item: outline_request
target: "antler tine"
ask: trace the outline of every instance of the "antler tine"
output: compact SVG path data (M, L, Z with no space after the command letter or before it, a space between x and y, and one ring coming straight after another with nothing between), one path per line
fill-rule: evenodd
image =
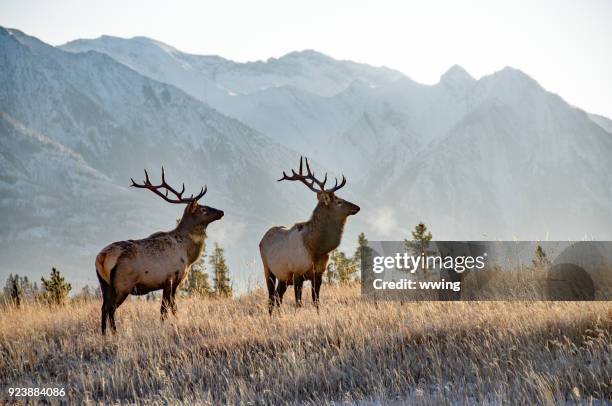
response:
M196 200L196 201L203 197L206 193L207 191L207 187L206 184L203 188L202 186L201 189L200 193L197 193L199 194L195 196L194 200Z
M340 184L341 185L338 185L338 181L336 177L335 181L335 185L331 190L330 188L329 192L334 192L342 188L346 183L346 179L344 175L342 175L342 180Z

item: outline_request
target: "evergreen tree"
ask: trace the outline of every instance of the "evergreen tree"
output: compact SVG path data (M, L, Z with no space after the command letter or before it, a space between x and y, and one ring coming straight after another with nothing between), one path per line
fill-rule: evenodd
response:
M427 250L430 242L432 239L432 234L428 230L426 225L422 221L416 225L414 231L412 231L412 241L405 240L405 244L407 249L415 252L415 254L419 254L423 253L427 254Z
M356 263L353 258L348 258L344 252L339 252L337 260L338 262L337 268L338 270L338 280L341 285L347 284L353 281L354 277L353 276L358 270Z
M31 282L26 275L22 279L21 284L24 292L24 296L25 300L35 301L39 299L40 293L38 286L36 282Z
M72 288L70 283L66 282L65 279L57 269L53 266L50 278L48 280L43 277L41 279L44 292L44 298L49 304L60 305L65 303L68 298L69 293Z
M202 297L211 295L212 291L210 284L209 277L205 270L205 255L202 255L191 267L191 269L182 287L182 291L188 296L197 296Z
M546 253L543 249L539 243L538 243L535 250L534 257L532 261L532 269L537 270L545 270L549 268L551 264L550 260L548 258Z
M327 268L327 282L331 284L337 283L342 284L347 284L354 280L353 276L358 270L355 259L346 256L344 252L335 249L330 255L330 259Z
M210 258L210 264L212 268L213 275L214 291L217 296L221 296L232 297L232 288L229 276L229 269L225 262L224 253L224 249L220 247L218 243L215 243L213 252Z
M362 231L358 236L358 245L353 256L353 259L355 263L356 268L360 271L361 270L362 256L362 251L366 246L367 248L368 241L364 233Z
M16 275L10 274L6 282L4 289L4 294L5 298L9 300L13 304L18 307L22 303L24 296L24 292L19 275L15 274Z

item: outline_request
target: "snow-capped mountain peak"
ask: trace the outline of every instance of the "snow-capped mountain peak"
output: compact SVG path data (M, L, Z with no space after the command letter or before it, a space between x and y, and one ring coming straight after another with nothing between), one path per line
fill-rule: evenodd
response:
M472 85L476 80L462 67L458 65L454 65L446 71L440 78L440 83L453 88L465 89L467 87Z

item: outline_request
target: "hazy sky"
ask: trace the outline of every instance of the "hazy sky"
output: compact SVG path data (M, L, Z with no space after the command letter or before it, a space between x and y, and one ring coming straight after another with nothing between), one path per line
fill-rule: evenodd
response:
M20 29L55 46L76 38L93 38L104 34L125 37L142 35L154 38L188 52L200 54L216 54L238 61L265 59L280 56L294 50L315 49L338 59L347 59L395 68L422 83L436 83L441 74L454 64L460 64L477 78L509 65L521 69L552 91L559 94L569 102L592 112L612 117L612 0L507 1L428 1L412 2L400 0L352 1L329 0L275 1L168 1L70 0L64 1L0 0L0 25Z

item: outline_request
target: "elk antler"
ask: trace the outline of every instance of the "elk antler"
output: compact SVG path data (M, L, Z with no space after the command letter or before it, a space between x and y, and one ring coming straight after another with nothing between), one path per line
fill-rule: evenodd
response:
M185 186L183 182L182 186L182 190L179 192L166 183L164 169L162 165L162 183L156 186L151 184L146 168L144 171L145 173L145 179L144 184L138 184L131 178L132 183L131 187L142 188L148 189L164 199L165 200L170 203L180 204L182 203L189 204L202 198L207 193L207 186L202 187L200 192L195 197L193 194L187 198L181 197L185 191ZM168 197L168 192L170 192L176 196L176 199ZM165 193L160 191L161 188L165 189Z
M315 178L314 171L311 171L307 157L305 160L307 173L303 175L303 157L300 157L299 173L297 173L292 168L292 176L288 176L283 170L283 177L277 181L285 180L294 181L299 181L306 185L311 190L316 193L321 192L331 193L335 192L344 186L347 182L343 174L342 176L342 180L340 184L338 184L338 180L335 178L335 186L330 189L325 189L325 184L327 180L327 172L322 182ZM315 187L315 183L319 187L319 191Z

